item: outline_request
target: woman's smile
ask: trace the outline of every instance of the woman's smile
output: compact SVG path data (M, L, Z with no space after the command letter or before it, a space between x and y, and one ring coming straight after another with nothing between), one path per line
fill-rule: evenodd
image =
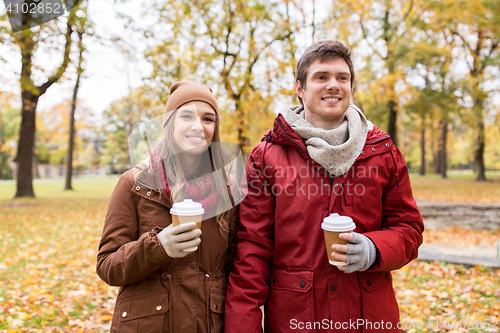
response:
M194 144L198 144L206 142L205 141L205 137L203 136L194 135L190 135L185 137Z

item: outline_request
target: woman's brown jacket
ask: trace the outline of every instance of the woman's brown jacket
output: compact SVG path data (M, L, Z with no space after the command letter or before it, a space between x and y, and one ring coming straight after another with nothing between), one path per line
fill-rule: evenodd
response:
M223 332L225 295L228 273L231 269L234 256L238 213L236 207L227 213L228 231L221 233L215 217L202 222L201 243L198 250L182 258L175 259L168 256L159 242L157 234L171 223L170 204L168 199L155 190L151 190L152 178L145 164L140 164L122 175L111 196L97 258L97 275L110 286L120 286L112 322L111 332L139 332L144 333L167 332L195 333L202 332Z

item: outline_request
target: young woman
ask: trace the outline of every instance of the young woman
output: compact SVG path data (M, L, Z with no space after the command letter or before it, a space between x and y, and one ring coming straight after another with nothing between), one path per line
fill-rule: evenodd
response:
M110 332L131 332L151 333L158 332L223 332L225 293L228 273L231 268L234 255L238 213L232 197L238 189L226 173L230 160L219 145L219 111L217 102L210 88L190 81L181 81L172 85L163 120L164 138L152 149L150 158L123 174L114 190L109 205L98 253L97 273L101 279L111 286L120 286ZM173 203L185 200L190 199L202 203L205 213L200 231L194 222L173 226L170 211Z

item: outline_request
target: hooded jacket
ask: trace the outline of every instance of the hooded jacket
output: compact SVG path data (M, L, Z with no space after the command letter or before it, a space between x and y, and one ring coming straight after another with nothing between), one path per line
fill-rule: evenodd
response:
M134 332L146 333L175 332L191 333L202 332L223 332L224 316L224 304L228 273L231 268L234 257L238 213L236 207L227 213L228 231L221 233L215 217L203 221L201 240L198 250L182 258L171 258L166 254L157 237L158 233L172 223L169 200L161 193L152 189L154 181L145 164L141 164L122 174L111 196L97 258L97 273L101 279L111 286L120 286L112 321L111 332L121 333Z
M422 242L423 222L412 194L407 166L401 154L387 134L374 127L368 133L364 148L346 175L333 178L310 157L303 141L280 114L275 120L273 129L266 134L262 142L254 148L246 166L248 195L240 205L240 229L238 233L238 247L234 268L230 276L226 302L226 333L261 332L262 315L260 306L264 305L264 325L266 333L289 332L398 332L399 311L392 283L391 271L402 267L417 257L418 249ZM356 227L355 231L369 237L377 248L377 261L366 271L347 274L329 264L321 224L323 219L332 213L353 217Z

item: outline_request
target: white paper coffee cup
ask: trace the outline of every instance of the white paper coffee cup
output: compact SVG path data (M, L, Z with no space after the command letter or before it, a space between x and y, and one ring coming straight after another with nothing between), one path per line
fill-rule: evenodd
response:
M185 199L184 201L175 203L171 206L173 207L169 210L172 216L172 225L176 226L183 223L196 222L196 228L201 229L202 215L204 214L204 210L201 203L195 202L191 199ZM199 247L195 247L182 250L186 252L191 252L196 251Z
M354 230L356 226L352 219L347 216L341 216L337 213L333 213L326 217L325 217L321 226L324 231L325 242L328 259L330 264L338 266L346 265L346 263L334 259L331 255L333 251L331 245L336 244L344 245L348 243L348 241L339 238L339 233L345 233L350 232Z

